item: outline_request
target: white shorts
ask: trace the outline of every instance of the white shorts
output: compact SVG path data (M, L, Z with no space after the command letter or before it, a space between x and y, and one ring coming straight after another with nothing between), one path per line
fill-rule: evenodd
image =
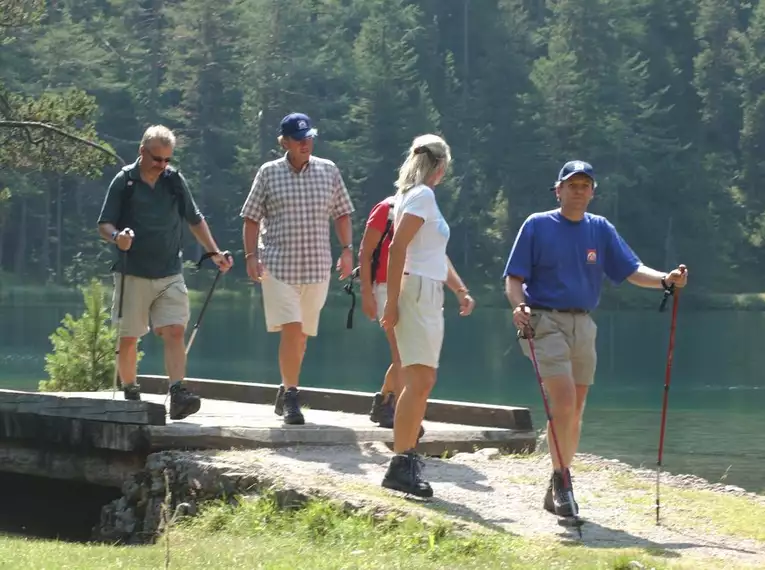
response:
M404 274L398 304L398 322L394 329L401 360L401 366L422 365L438 369L444 333L443 303L444 299L443 282L416 275Z
M308 336L317 336L321 311L327 299L329 284L329 276L324 282L305 284L288 284L278 280L264 270L261 282L266 326L268 332L279 332L285 324L296 322L302 323L302 332Z
M387 300L387 283L375 283L373 287L373 294L376 302L377 314L378 322L383 318L385 304Z

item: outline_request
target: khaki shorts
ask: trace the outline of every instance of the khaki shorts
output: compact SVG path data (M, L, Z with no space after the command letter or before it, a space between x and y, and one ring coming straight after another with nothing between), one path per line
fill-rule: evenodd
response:
M403 275L398 304L398 322L394 329L402 367L419 364L438 369L444 334L443 300L444 302L443 283L429 278L416 275Z
M317 336L321 311L327 299L329 284L329 276L324 282L305 284L288 284L278 280L264 270L261 283L267 332L279 332L285 324L296 322L302 323L302 332L308 336Z
M387 283L375 283L373 287L373 292L376 303L377 314L378 322L383 318L385 304L387 300Z
M597 360L596 345L597 326L589 314L577 314L552 311L533 310L531 316L531 325L535 331L534 340L535 352L540 373L543 379L555 376L567 376L572 378L577 385L593 385ZM530 353L527 340L519 339L520 346L524 354L530 359Z
M140 338L150 331L150 324L155 329L172 325L187 325L190 314L188 291L182 274L156 279L148 279L126 274L123 303L122 318L120 325L120 337ZM121 273L114 273L115 284L112 302L112 321L115 325L118 321L119 297L121 290Z

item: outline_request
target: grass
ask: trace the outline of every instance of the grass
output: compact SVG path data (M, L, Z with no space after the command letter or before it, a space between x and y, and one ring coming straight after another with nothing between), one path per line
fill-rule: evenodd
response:
M703 520L717 533L735 537L765 541L765 527L761 524L765 519L765 505L744 497L697 489L683 489L664 484L661 487L661 518L666 525L681 528L687 525L687 521L692 521L696 527ZM618 487L629 492L621 498L634 512L644 513L655 508L655 485L626 474L618 474L613 477Z
M239 507L217 504L207 505L198 517L184 521L172 529L170 568L203 569L291 570L298 568L317 570L400 568L435 569L461 569L590 570L626 570L630 561L635 560L654 570L704 568L698 561L682 563L637 549L604 549L562 544L554 540L534 541L492 531L484 531L468 534L456 530L444 519L425 524L411 517L403 520L391 517L379 519L346 512L330 503L314 500L298 510L282 511L270 499L244 501ZM0 558L3 568L25 570L101 570L133 568L163 568L165 561L164 543L139 547L73 544L13 537L0 537ZM718 560L707 568L719 566Z

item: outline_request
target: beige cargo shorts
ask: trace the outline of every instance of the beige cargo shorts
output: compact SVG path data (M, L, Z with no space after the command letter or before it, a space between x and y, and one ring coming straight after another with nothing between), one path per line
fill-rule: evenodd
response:
M597 360L596 347L597 326L589 314L532 309L530 324L534 330L534 347L540 373L543 379L565 375L573 378L576 385L593 385ZM529 340L519 339L520 346L524 354L530 359Z
M181 325L185 327L189 321L190 313L188 290L182 274L156 279L149 279L126 274L120 333L120 337L129 337L140 338L150 331L150 324L155 329L171 325ZM114 273L115 284L112 305L112 322L116 324L118 320L119 299L121 284L121 273Z

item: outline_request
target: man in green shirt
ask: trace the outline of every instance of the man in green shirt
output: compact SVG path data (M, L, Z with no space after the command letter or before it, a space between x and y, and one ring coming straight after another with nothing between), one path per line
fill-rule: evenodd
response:
M223 273L231 267L230 258L221 253L180 172L169 166L176 141L173 133L163 125L149 127L143 135L137 161L121 169L109 186L98 221L99 235L117 246L117 260L111 269L116 273L111 320L117 323L119 298L122 294L122 316L119 323L119 372L126 400L141 400L137 379L137 340L148 332L150 322L156 334L164 340L166 371L170 380L170 419L182 419L198 411L201 399L187 390L183 383L186 364L184 336L190 313L188 294L182 271L182 232L184 223L188 224L193 235L207 252L217 252L211 258Z

